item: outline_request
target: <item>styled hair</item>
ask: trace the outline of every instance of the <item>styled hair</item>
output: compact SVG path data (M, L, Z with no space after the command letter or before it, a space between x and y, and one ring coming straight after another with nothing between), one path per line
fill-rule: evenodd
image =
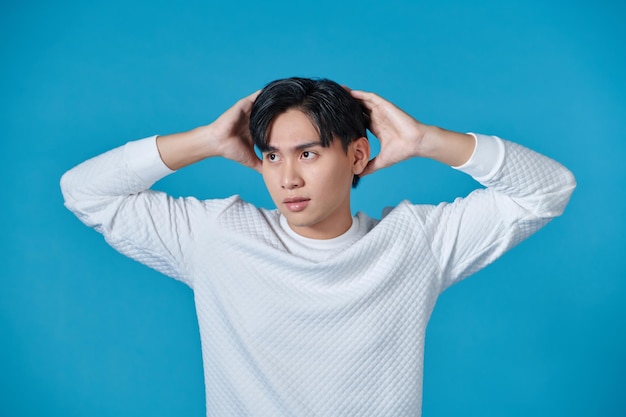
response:
M269 138L268 131L274 119L289 110L296 109L304 113L318 130L322 147L329 147L335 138L339 139L345 152L347 152L349 144L360 137L366 137L366 131L369 126L370 119L368 110L358 101L352 97L348 91L336 82L326 79L315 79L294 77L274 81L265 86L256 99L251 111L249 127L254 144L263 152L269 150ZM356 187L360 178L355 174L352 186Z

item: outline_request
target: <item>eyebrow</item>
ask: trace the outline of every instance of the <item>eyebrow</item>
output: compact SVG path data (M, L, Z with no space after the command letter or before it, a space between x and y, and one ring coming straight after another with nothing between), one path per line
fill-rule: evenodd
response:
M317 146L323 146L323 145L321 141L318 141L314 142L309 142L298 145L294 147L293 148L294 151L297 151L306 149ZM274 152L279 150L278 148L271 146L268 145L266 151L265 149L264 153L270 152Z

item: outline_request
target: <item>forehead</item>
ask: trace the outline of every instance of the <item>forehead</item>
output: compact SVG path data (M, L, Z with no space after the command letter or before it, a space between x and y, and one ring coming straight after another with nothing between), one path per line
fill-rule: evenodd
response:
M290 109L275 117L270 126L268 134L268 145L275 147L289 147L307 142L316 142L320 140L320 135L317 127L311 121L307 115L301 111L296 109Z

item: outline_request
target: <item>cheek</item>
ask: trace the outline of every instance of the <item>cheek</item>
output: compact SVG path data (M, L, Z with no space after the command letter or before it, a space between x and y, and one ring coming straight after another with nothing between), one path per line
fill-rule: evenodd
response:
M334 196L342 193L343 191L351 189L353 175L351 169L343 164L337 166L321 167L310 172L310 177L321 188L321 192L326 195Z
M272 196L276 190L276 182L271 173L270 174L267 170L263 170L262 176L267 190Z
M263 179L266 184L266 186L270 186L275 181L278 174L276 168L268 164L266 166L265 162L262 166L261 171Z

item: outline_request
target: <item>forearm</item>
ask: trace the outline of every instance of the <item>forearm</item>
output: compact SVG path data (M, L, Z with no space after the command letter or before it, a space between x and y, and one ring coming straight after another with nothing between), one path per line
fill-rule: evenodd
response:
M540 217L553 217L562 213L576 184L572 173L559 163L547 157L515 143L505 141L493 136L456 133L437 128L428 127L421 145L419 156L428 157L447 164L469 175L486 187L513 198L522 207Z
M461 166L469 160L475 148L475 139L472 135L459 133L447 130L434 126L421 125L420 127L423 132L419 143L417 156L432 159L453 167Z
M151 187L156 181L173 172L164 164L159 155L155 142L155 137L131 142L85 161L64 174L61 180L61 188L67 207L82 219L90 214L103 209L109 200L138 193Z
M162 136L158 137L156 142L160 157L167 167L173 170L177 170L189 165L210 157L219 155L212 141L211 125L196 128L185 132Z
M118 251L166 274L191 284L184 274L184 257L193 235L186 226L193 223L187 219L193 215L201 220L209 217L202 211L206 205L194 199L174 199L162 192L149 190L152 184L172 172L160 159L154 136L131 142L90 159L73 168L62 176L61 185L66 207L71 211L86 225L103 234L107 242ZM167 216L172 216L172 221L161 221Z
M432 231L431 240L434 253L440 254L442 269L448 273L444 280L444 288L461 278L475 272L489 263L548 223L552 219L563 212L576 185L574 177L569 170L557 162L520 145L491 136L476 135L476 148L469 161L458 168L488 188L476 190L466 197L457 199L451 204L446 203L430 208L426 229Z
M550 218L560 215L565 208L576 185L576 181L573 174L565 167L558 162L523 146L512 142L503 141L504 151L502 162L493 166L490 174L474 178L488 188L509 196L515 200L518 205L522 207L534 216L545 218Z

